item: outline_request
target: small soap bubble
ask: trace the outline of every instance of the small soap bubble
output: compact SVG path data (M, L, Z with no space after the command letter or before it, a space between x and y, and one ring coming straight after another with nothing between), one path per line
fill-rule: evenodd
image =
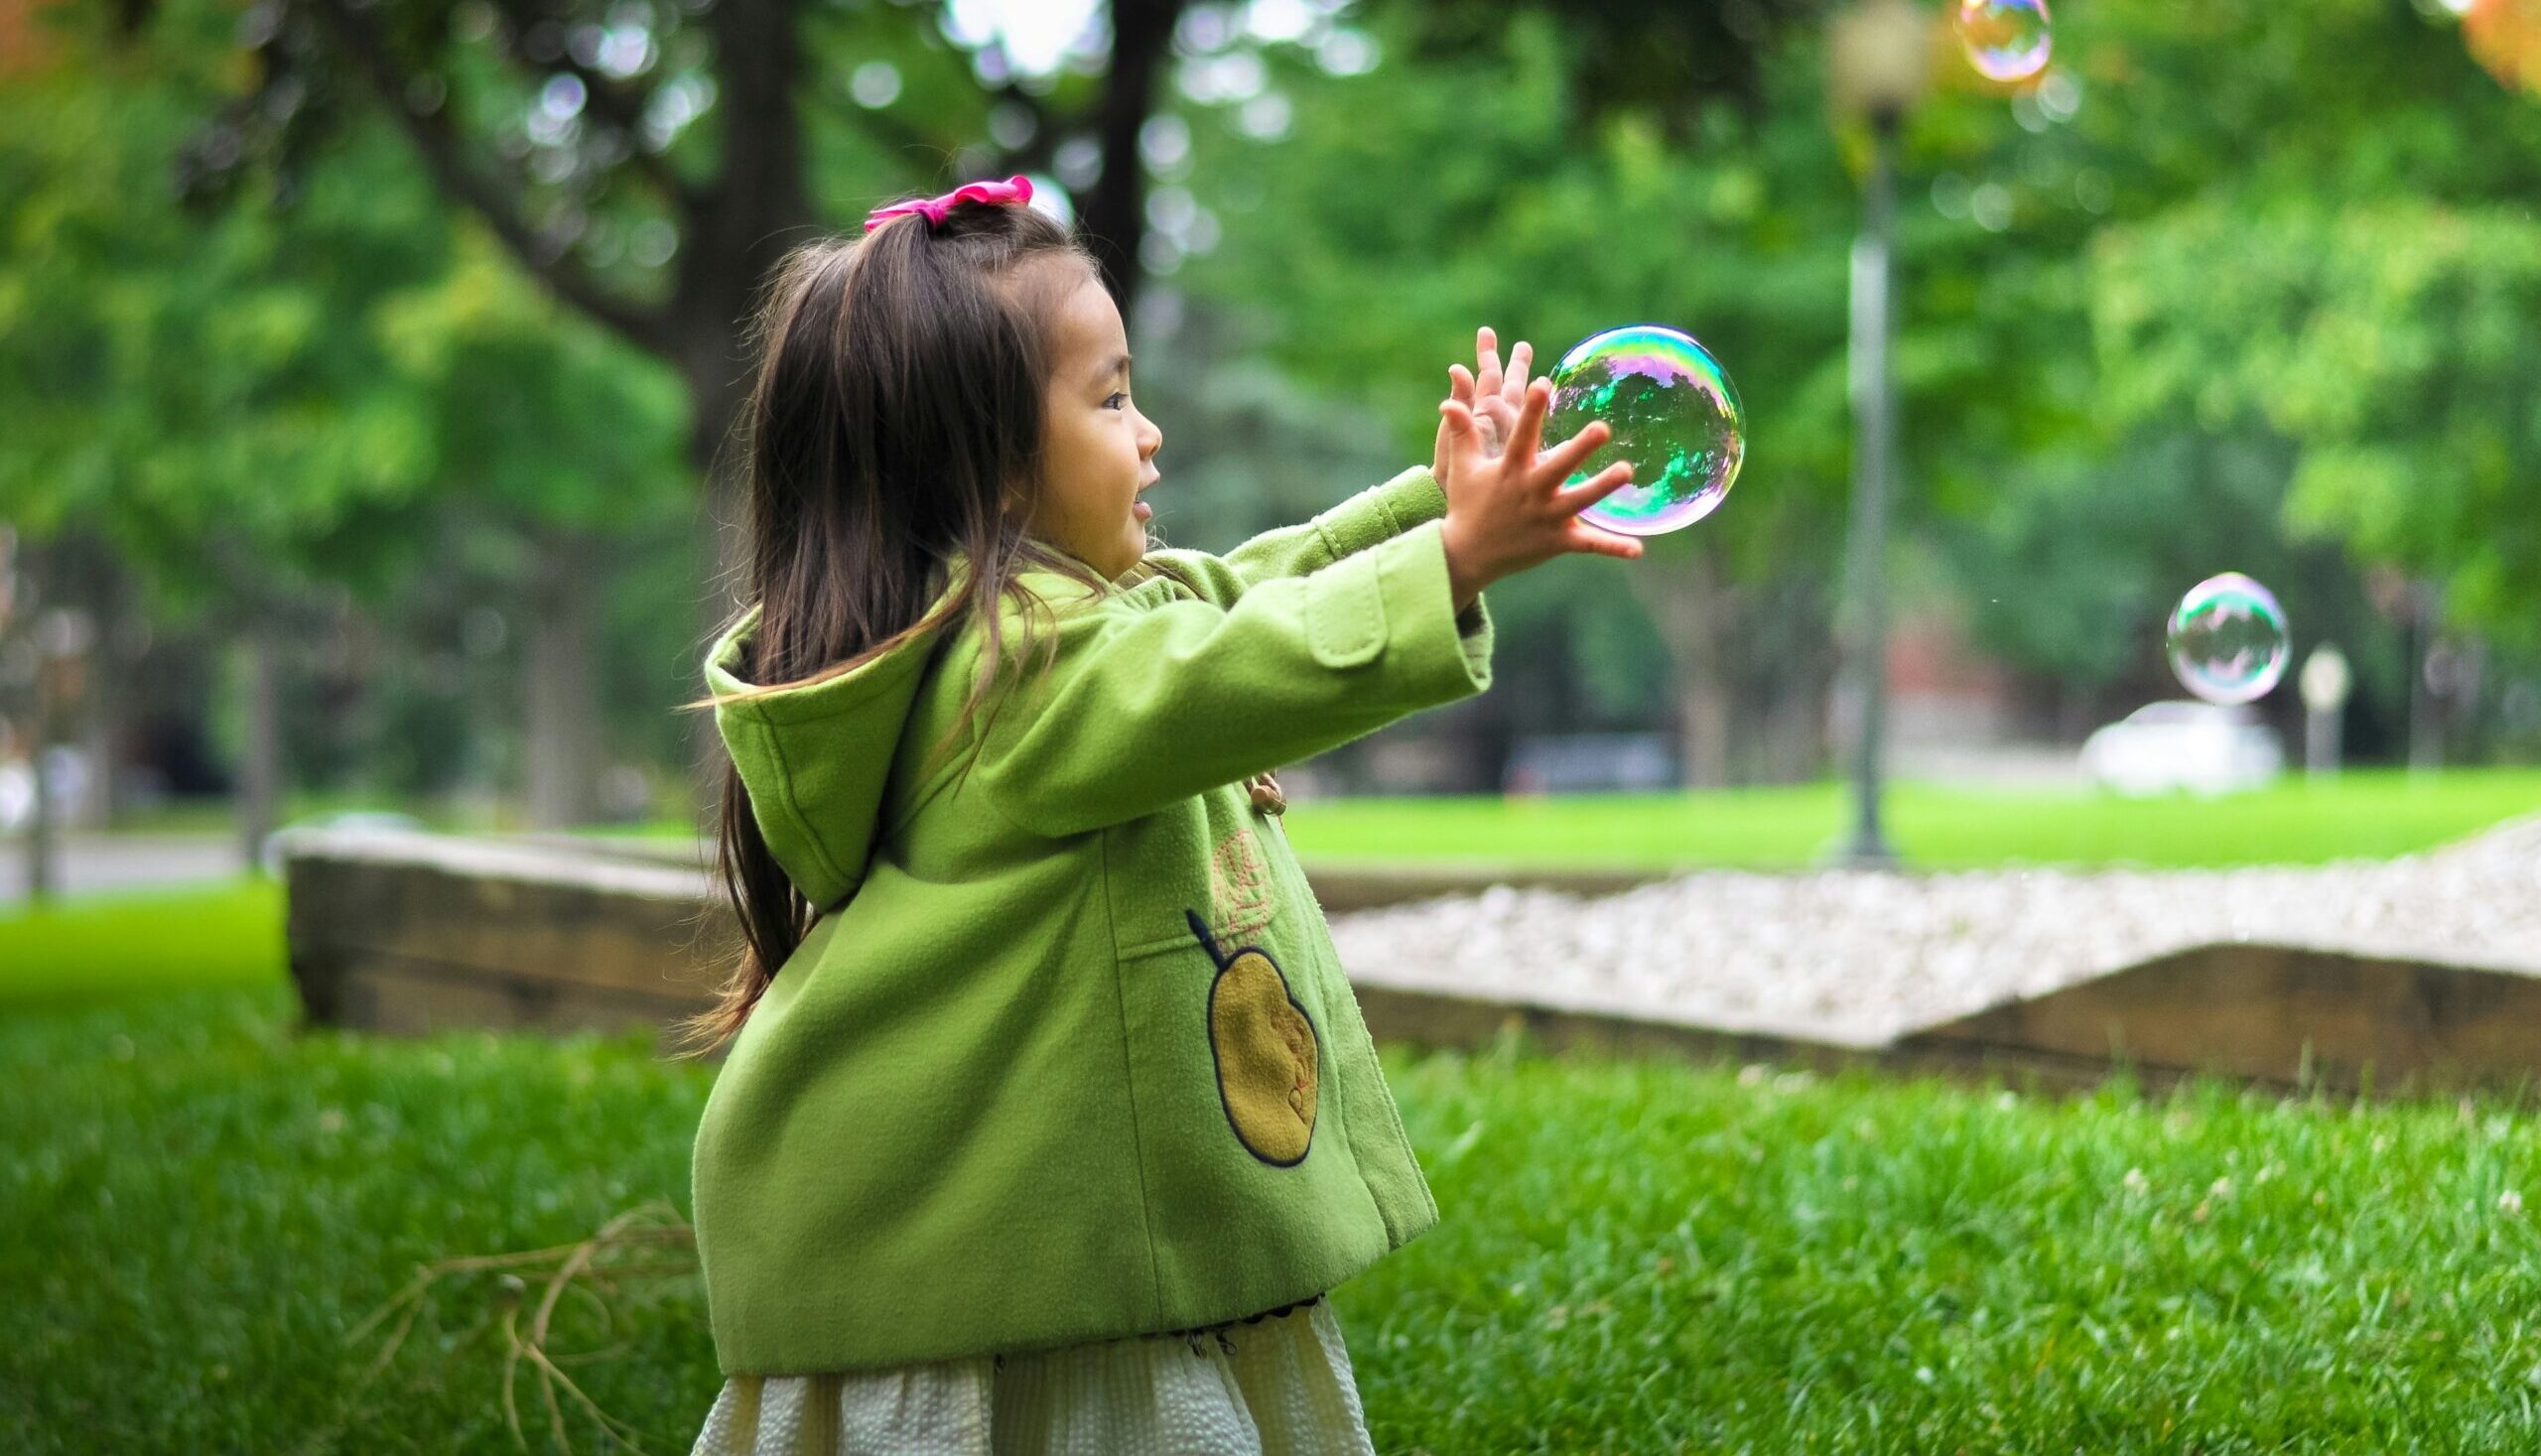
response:
M2201 583L2187 594L2171 617L2168 639L2170 660L2183 685L2202 699L2218 704L2247 704L2267 694L2281 678L2290 655L2285 616L2276 598L2264 586L2239 573L2225 573Z
M2048 64L2051 47L2050 25L2045 0L1960 0L1956 26L1970 63L1985 77L2000 82L2020 81L2036 74Z
M2541 0L2446 0L2446 8L2461 15L2466 44L2474 60L2490 71L2501 84L2541 95Z
M1565 484L1581 485L1617 460L1631 462L1635 479L1579 513L1581 519L1606 530L1647 537L1690 526L1720 506L1738 473L1744 454L1744 418L1737 392L1717 359L1692 336L1662 326L1637 324L1593 334L1572 347L1548 374L1553 390L1543 432L1545 450L1573 437L1592 420L1603 419L1614 433L1583 462Z

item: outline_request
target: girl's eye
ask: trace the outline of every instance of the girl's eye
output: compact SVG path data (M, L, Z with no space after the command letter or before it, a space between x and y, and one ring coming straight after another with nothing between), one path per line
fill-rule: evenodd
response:
M1116 392L1106 400L1106 408L1119 408L1116 402L1125 400L1129 397L1126 392Z

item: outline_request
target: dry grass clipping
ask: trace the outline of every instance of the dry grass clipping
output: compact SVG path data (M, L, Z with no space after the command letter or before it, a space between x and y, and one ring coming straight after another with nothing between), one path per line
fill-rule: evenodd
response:
M560 1449L571 1452L559 1388L595 1419L611 1440L643 1456L629 1429L601 1409L570 1377L546 1348L551 1319L569 1288L599 1299L595 1289L635 1279L697 1274L695 1258L644 1257L664 1250L695 1250L694 1232L667 1200L653 1200L612 1217L589 1239L570 1245L518 1253L455 1257L421 1265L403 1289L346 1333L343 1343L353 1346L392 1314L400 1316L391 1334L354 1384L355 1395L382 1372L398 1352L436 1282L449 1275L500 1270L500 1323L507 1346L501 1394L506 1423L520 1448L528 1449L516 1397L517 1373L525 1359L537 1374L552 1435ZM531 1280L544 1280L525 1335L519 1327L520 1309ZM340 1417L332 1429L316 1434L302 1449L312 1449L343 1426ZM591 1359L601 1351L561 1359ZM608 1305L599 1300L604 1321Z

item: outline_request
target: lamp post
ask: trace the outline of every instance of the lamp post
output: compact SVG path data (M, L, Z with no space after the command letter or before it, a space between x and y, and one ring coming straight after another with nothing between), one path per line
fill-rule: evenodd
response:
M1849 385L1856 426L1854 484L1839 645L1847 695L1857 711L1852 755L1853 825L1832 856L1836 863L1885 869L1898 863L1880 825L1881 762L1885 710L1886 584L1885 568L1888 498L1894 459L1894 400L1888 365L1890 348L1889 260L1894 201L1893 157L1902 122L1928 85L1932 36L1928 14L1911 0L1861 0L1834 15L1828 33L1829 90L1838 111L1868 123L1872 154L1863 186L1863 223L1852 249L1850 275Z

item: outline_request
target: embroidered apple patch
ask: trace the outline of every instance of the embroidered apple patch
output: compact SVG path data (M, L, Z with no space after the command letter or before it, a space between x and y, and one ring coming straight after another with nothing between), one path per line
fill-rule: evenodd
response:
M1186 910L1186 919L1216 967L1208 1001L1208 1029L1222 1105L1238 1139L1257 1158L1276 1166L1292 1166L1306 1156L1316 1116L1319 1058L1315 1029L1303 1008L1293 999L1284 975L1265 950L1251 945L1224 952L1198 912Z

